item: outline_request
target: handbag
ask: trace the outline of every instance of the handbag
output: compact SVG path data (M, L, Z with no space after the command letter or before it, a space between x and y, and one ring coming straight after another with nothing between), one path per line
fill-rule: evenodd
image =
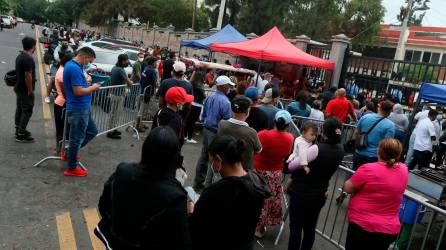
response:
M378 120L378 121L374 123L370 129L366 132L365 133L361 132L359 136L355 139L355 148L361 150L367 147L368 145L368 134L375 128L377 124L381 122L385 117L383 117Z
M7 86L10 87L14 87L16 84L17 78L16 74L16 70L11 70L7 72L4 76L4 80Z

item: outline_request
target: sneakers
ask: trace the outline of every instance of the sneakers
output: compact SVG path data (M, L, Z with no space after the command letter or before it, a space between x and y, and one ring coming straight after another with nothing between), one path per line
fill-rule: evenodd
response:
M46 97L45 97L44 101L46 102L44 103L50 104L51 102L51 98L52 97L48 96Z
M60 158L61 158L61 161L67 162L67 156L65 151L64 154L63 152ZM77 155L77 159L79 162L80 158L80 155Z
M191 144L197 144L198 142L196 140L192 139L186 139L186 143Z
M120 132L116 130L112 131L107 133L107 137L113 139L121 139L121 132Z
M84 177L88 175L88 171L86 170L81 169L80 167L76 167L75 169L68 169L64 170L64 175L68 176L79 177Z
M34 139L29 132L27 133L17 133L16 136L16 140L17 142L26 143L30 143L34 142Z

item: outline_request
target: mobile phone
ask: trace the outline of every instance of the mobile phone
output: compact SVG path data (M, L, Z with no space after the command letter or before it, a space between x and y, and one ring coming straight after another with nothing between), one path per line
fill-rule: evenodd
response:
M188 197L189 197L194 204L198 201L199 197L199 196L194 190L192 187L188 186L189 187L185 187L185 189L187 192Z

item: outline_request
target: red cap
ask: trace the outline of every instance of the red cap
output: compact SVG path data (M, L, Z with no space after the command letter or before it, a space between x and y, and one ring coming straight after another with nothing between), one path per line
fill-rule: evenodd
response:
M190 103L194 100L194 96L192 95L187 94L183 87L171 87L167 92L165 98L166 102L171 104L182 103Z

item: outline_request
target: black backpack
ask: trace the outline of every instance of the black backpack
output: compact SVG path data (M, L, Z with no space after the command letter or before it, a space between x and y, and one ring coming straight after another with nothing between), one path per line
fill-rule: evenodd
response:
M15 70L11 70L7 72L4 76L4 80L7 86L12 87L14 87L16 84L17 78L16 74L16 70L14 69Z

